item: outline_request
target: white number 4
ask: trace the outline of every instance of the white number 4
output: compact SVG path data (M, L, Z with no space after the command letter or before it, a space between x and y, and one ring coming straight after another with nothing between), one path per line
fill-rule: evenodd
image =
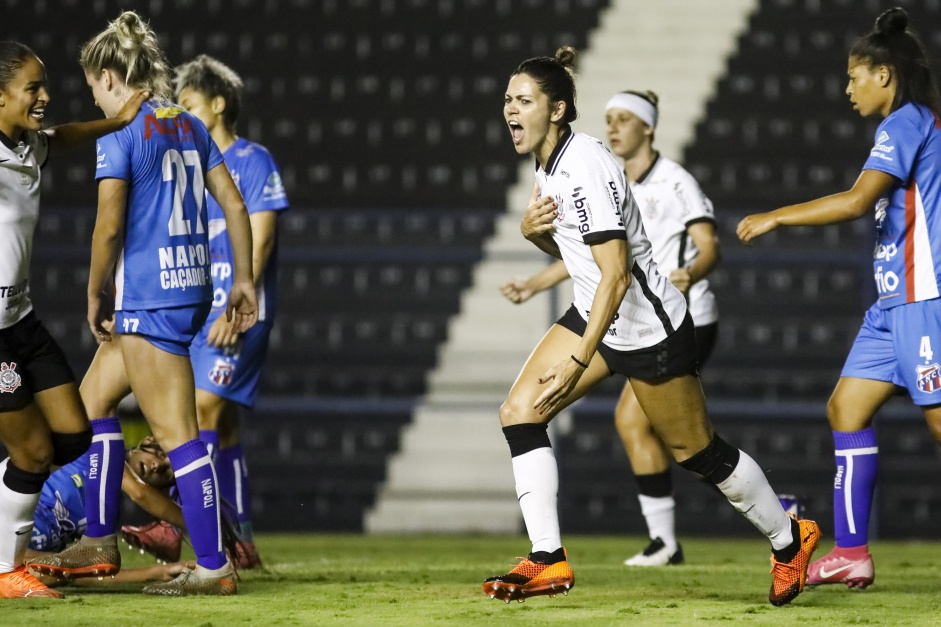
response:
M919 355L924 358L926 362L927 362L933 359L933 352L931 348L929 336L924 336L921 338L920 351Z
M124 318L123 321L124 333L136 333L138 329L139 323L139 319L133 318Z

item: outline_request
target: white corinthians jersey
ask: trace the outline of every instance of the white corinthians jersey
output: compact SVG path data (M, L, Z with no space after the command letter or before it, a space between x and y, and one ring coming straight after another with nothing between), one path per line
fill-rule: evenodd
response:
M550 196L556 200L558 210L553 237L561 252L564 263L574 283L575 305L581 316L587 320L602 275L592 256L590 245L616 239L626 240L628 246L631 281L628 291L602 341L614 350L627 351L650 347L662 341L680 325L687 312L684 296L665 278L658 273L644 229L640 212L626 184L626 179L618 161L600 141L584 134L568 131L563 135L543 170L537 163L536 176L541 196Z
M688 227L696 223L706 221L716 223L712 202L704 195L695 179L680 164L659 155L648 171L629 187L641 210L644 227L653 248L655 260L659 271L668 276L673 269L690 266L698 256L700 252L688 233ZM715 297L710 288L707 280L703 279L692 285L688 294L688 306L695 325L700 327L718 321L718 310Z
M28 281L33 239L39 213L41 167L45 164L48 154L48 136L42 132L25 131L19 144L14 144L0 133L0 328L7 328L19 321L32 310Z

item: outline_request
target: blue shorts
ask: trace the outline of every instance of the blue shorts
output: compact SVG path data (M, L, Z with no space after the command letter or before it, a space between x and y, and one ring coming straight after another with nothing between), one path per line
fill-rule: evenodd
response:
M866 313L862 326L845 363L841 376L886 381L907 389L914 403L920 406L941 404L941 298L897 306L884 311L874 304Z
M250 408L254 407L262 371L268 348L271 326L265 323L258 323L247 331L234 346L226 348L215 347L207 344L207 338L210 324L206 324L190 345L190 353L196 388L207 391L225 399Z
M190 344L203 325L211 309L211 301L188 306L150 310L115 311L115 331L119 334L139 335L158 348L172 354L188 356Z

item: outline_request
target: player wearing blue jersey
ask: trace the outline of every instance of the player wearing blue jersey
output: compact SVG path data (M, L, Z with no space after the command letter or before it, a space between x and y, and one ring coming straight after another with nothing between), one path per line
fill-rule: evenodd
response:
M29 274L33 240L39 213L42 170L48 157L121 128L133 119L145 96L131 96L126 107L110 119L62 125L43 131L43 119L49 100L45 67L32 49L16 42L4 41L0 43L0 439L10 456L0 462L0 598L33 597L62 597L60 593L48 589L20 567L38 499L51 464L64 465L84 454L92 438L73 374L63 352L34 313L30 298Z
M237 333L224 314L232 282L233 256L222 210L213 199L208 199L209 236L214 294L213 307L206 322L192 343L190 350L196 385L196 404L201 436L207 444L216 464L221 495L236 507L243 537L239 567L249 568L261 565L253 541L250 514L248 472L239 436L239 408L250 409L254 406L276 310L277 262L277 219L288 205L277 164L265 148L237 135L238 118L241 107L242 81L233 70L214 58L202 55L176 69L175 86L179 103L203 122L223 154L225 163L242 194L250 216L253 248L253 272L259 308L258 324L243 333Z
M212 302L207 218L204 203L206 189L221 203L234 253L233 279L226 315L235 318L235 330L242 333L253 325L258 315L251 268L251 231L245 206L216 146L202 122L170 101L170 68L153 32L134 12L126 12L83 46L80 61L97 104L109 118L115 114L132 89L148 89L153 95L129 127L99 140L96 175L99 197L88 288L88 323L100 346L80 388L94 430L86 495L87 531L80 542L53 557L31 561L30 567L44 574L69 577L112 575L121 569L116 539L124 443L116 413L117 403L132 390L156 438L167 454L175 473L183 511L197 559L196 571L186 570L174 581L145 587L144 593L177 596L193 594L229 595L236 592L233 568L223 551L220 504L214 468L204 443L198 438L192 370L188 355L189 344L204 322Z
M64 550L67 545L81 538L86 528L85 490L90 464L89 454L85 454L73 462L53 472L43 487L36 511L34 528L26 555L27 561L39 557L44 553ZM154 439L150 436L126 452L122 483L122 491L144 510L179 527L185 525L180 507L168 494L168 490L174 483L173 473L167 458ZM75 585L90 585L162 581L170 581L180 574L184 568L196 568L193 562L178 562L178 553L163 563L141 568L123 569L113 578L106 578L100 582L95 578L82 578L69 582ZM50 585L62 583L60 579L50 577L44 582Z
M941 363L935 351L941 350L941 236L941 99L926 55L917 37L907 28L908 16L902 8L891 9L879 16L873 30L855 43L849 55L847 95L862 116L883 118L861 175L850 191L744 218L738 227L738 235L745 243L780 226L830 224L860 218L875 209L876 239L873 261L878 300L868 311L826 409L833 432L837 470L834 485L835 549L810 566L808 584L843 583L864 588L874 581L875 571L868 549L868 527L877 471L878 449L872 425L874 414L901 388L906 388L915 404L920 407L934 436L941 442Z
M682 293L657 271L638 208L617 158L599 141L571 129L575 117L574 49L563 47L552 57L537 57L523 62L511 75L505 96L503 113L516 153L534 155L537 185L522 224L524 236L543 251L563 260L573 281L575 303L546 334L528 358L498 413L511 454L516 491L533 551L511 571L485 580L484 593L506 601L567 591L575 580L561 541L557 507L558 469L546 427L553 417L615 372L628 376L640 407L679 465L710 480L746 518L767 536L772 544L773 580L769 595L770 603L782 606L795 598L803 588L807 565L820 533L815 522L790 520L754 459L717 436L708 417L699 378L694 324ZM552 222L533 228L531 217L548 209L556 212Z

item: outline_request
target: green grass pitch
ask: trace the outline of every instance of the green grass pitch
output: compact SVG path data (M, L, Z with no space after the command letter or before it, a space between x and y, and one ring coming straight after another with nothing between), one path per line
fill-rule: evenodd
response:
M807 590L789 606L774 609L766 600L770 581L768 544L762 540L688 539L684 542L687 564L660 569L632 569L622 566L623 560L646 543L640 538L573 536L565 537L577 584L569 596L543 597L507 604L485 597L479 584L488 576L505 572L513 557L529 550L525 537L445 536L262 535L257 542L267 569L243 573L238 597L168 599L145 597L137 587L111 587L107 590L63 588L66 600L0 600L0 625L55 626L117 625L136 627L184 625L205 626L264 625L502 625L687 625L692 624L811 625L941 625L941 543L875 542L872 548L877 570L876 584L867 591L850 591L841 585ZM125 568L150 563L148 558L125 549ZM832 546L825 537L818 549L820 556Z

